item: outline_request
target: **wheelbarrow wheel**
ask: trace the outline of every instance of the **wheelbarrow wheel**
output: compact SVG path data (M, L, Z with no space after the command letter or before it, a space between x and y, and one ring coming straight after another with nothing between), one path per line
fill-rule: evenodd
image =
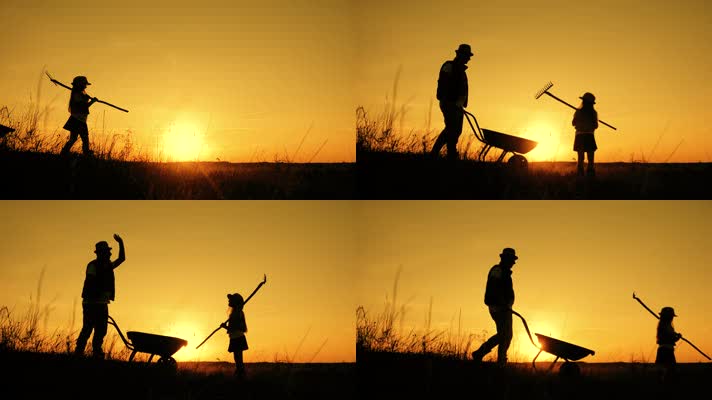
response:
M177 370L177 364L176 360L172 357L161 357L156 363L167 369L172 370Z
M559 373L561 377L566 378L574 378L580 376L580 367L574 362L565 362L560 366Z
M508 165L513 169L517 171L522 171L527 170L528 166L528 162L526 158L523 156L519 154L513 154L508 160Z

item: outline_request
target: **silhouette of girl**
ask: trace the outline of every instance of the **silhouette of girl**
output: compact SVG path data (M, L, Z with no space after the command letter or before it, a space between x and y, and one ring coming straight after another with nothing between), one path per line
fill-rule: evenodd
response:
M673 307L663 307L660 313L660 318L657 327L656 341L658 346L655 363L664 367L663 372L663 380L667 380L674 372L674 368L676 364L676 360L674 352L676 342L683 336L676 332L672 323L674 317L676 317Z
M247 329L245 317L243 309L244 301L240 293L227 294L229 309L229 317L226 323L220 325L226 329L230 339L229 343L228 352L234 353L235 367L236 365L235 375L240 378L245 378L245 368L243 358L243 351L247 350L248 346L245 335Z
M597 112L594 108L595 100L595 96L588 92L579 98L582 100L580 108L576 110L573 117L572 124L576 130L573 150L578 153L578 163L577 174L581 177L584 173L584 152L587 156L588 162L586 173L591 177L595 176L594 165L594 153L597 149L594 132L598 127L598 121Z
M86 121L89 113L89 107L98 100L96 97L90 97L85 90L89 83L86 77L82 76L76 76L72 82L72 90L69 102L69 111L71 115L65 124L63 129L70 131L70 138L62 149L60 155L67 155L79 136L82 141L82 150L84 155L91 155L92 153L89 146L88 129Z

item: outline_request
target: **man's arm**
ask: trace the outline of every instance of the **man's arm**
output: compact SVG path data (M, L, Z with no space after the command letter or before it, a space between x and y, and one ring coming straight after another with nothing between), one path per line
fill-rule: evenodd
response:
M118 234L114 234L114 239L118 242L119 246L119 253L118 257L114 262L113 260L112 265L113 269L117 268L120 265L125 261L125 248L123 240Z

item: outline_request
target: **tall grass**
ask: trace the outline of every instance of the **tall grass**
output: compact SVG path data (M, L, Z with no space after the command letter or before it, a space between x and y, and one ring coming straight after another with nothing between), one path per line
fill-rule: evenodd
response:
M0 351L27 352L56 354L73 353L75 348L75 344L80 328L75 328L76 318L76 302L68 326L62 328L48 329L50 316L54 309L53 301L42 302L42 288L44 280L44 269L40 274L34 296L31 295L25 311L17 311L14 307L0 306ZM129 351L120 340L116 333L109 331L104 342L104 349L107 359L124 359L128 357Z
M384 309L379 313L372 314L362 306L358 307L356 311L357 349L357 359L360 352L379 352L417 354L426 354L449 358L466 359L474 340L479 339L485 335L467 334L462 331L461 322L461 312L458 313L457 330L452 323L449 329L431 329L432 309L432 299L431 299L423 328L419 329L412 327L408 329L403 328L407 310L406 304L398 304L397 299L397 293L400 270L397 271L395 279L391 299L387 298Z
M423 127L406 129L405 122L410 108L408 102L398 103L398 89L401 70L399 69L396 73L390 97L387 96L382 110L372 113L362 106L357 107L356 112L357 153L362 152L380 152L418 154L428 154L441 131L444 126L440 112L436 109L435 114L439 116L438 128L433 128L433 113L434 103L431 99ZM469 125L464 121L462 134L458 143L458 151L462 159L474 159L482 144L471 134Z
M41 109L36 101L31 100L24 109L18 110L5 106L0 109L0 123L16 130L0 139L0 149L5 151L59 154L62 148L67 141L70 133L60 128L56 128L50 131L40 123L49 114L49 106ZM89 124L89 135L91 148L96 158L104 160L129 161L149 161L151 158L145 150L136 145L133 131L129 130L122 133L114 131L106 132L104 125L101 130L97 127L98 117L93 124ZM72 146L75 151L81 146L81 138Z

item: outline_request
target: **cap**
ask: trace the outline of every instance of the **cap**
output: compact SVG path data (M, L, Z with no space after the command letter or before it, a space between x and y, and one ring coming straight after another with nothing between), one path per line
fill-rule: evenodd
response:
M73 79L72 84L74 86L80 84L88 85L92 85L90 84L85 76L77 76Z
M238 303L239 304L243 304L244 302L243 298L242 297L239 293L235 293L231 294L227 294L227 297L230 302L234 301Z
M663 307L660 312L661 316L664 315L670 315L674 317L677 317L673 308L671 307Z
M588 92L586 92L579 98L582 100L586 102L588 102L592 104L595 104L595 97L592 93Z

